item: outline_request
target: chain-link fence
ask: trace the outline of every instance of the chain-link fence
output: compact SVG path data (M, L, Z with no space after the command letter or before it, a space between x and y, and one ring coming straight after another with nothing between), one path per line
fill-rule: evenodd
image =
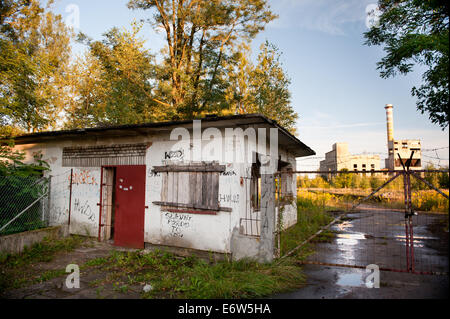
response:
M5 235L42 228L48 226L49 214L49 179L44 177L5 176L0 181L0 235Z

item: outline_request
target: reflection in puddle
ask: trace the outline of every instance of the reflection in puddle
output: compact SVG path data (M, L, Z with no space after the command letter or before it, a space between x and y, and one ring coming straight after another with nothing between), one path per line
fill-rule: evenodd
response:
M365 239L365 237L363 233L346 233L344 234L337 234L336 237L337 237L336 241L338 244L345 245L356 245L358 242L358 240Z
M344 222L337 225L338 229L342 231L347 229L348 228L353 227L353 224L347 221L344 221Z
M435 237L419 236L414 236L414 241L413 239L414 245L414 247L424 247L424 240L434 240L439 239ZM406 246L406 239L405 235L396 235L395 237L397 241L399 241L405 244Z
M336 283L336 284L342 286L362 286L363 284L362 277L361 279L361 274L356 274L352 273L350 274L341 274L340 273L339 278Z

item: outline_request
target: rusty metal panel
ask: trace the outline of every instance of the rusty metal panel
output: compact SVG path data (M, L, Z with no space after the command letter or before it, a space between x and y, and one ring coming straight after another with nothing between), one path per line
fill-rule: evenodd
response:
M108 165L145 165L145 157L147 144L143 143L139 143L137 144L123 144L80 147L67 147L63 148L62 165L64 167L96 167Z

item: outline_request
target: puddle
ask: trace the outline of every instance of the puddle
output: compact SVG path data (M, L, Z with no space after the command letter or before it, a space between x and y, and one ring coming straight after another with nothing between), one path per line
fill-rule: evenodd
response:
M414 245L414 247L418 247L420 248L424 247L424 240L435 240L439 238L434 237L418 236L414 236L414 241L413 239ZM406 237L403 235L396 235L395 237L397 241L404 243L406 246Z
M342 231L347 229L348 228L354 227L353 226L353 224L351 222L345 221L344 222L337 225L337 228Z
M361 274L349 273L351 274L341 274L340 273L339 278L336 283L336 284L342 286L348 286L359 287L363 285L364 284Z
M359 240L365 239L365 235L362 233L347 233L343 234L337 234L336 237L337 237L336 240L337 243L343 245L357 245Z

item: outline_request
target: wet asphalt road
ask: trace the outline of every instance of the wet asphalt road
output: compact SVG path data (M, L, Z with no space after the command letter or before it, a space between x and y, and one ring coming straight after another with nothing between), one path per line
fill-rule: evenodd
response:
M448 272L448 214L439 214L421 213L413 217L414 253L414 271L428 274L415 274L404 272L407 268L405 225L404 212L375 208L365 206L359 211L347 215L344 220L332 226L331 230L335 233L333 239L329 241L315 244L315 254L309 257L308 261L314 263L338 264L361 267L357 268L310 264L304 266L304 272L307 278L307 285L299 290L289 293L277 295L272 298L300 299L381 298L385 299L408 298L448 298L449 281ZM366 277L370 274L364 267L372 263L383 269L390 269L394 271L380 271L380 288L368 288L366 284Z

